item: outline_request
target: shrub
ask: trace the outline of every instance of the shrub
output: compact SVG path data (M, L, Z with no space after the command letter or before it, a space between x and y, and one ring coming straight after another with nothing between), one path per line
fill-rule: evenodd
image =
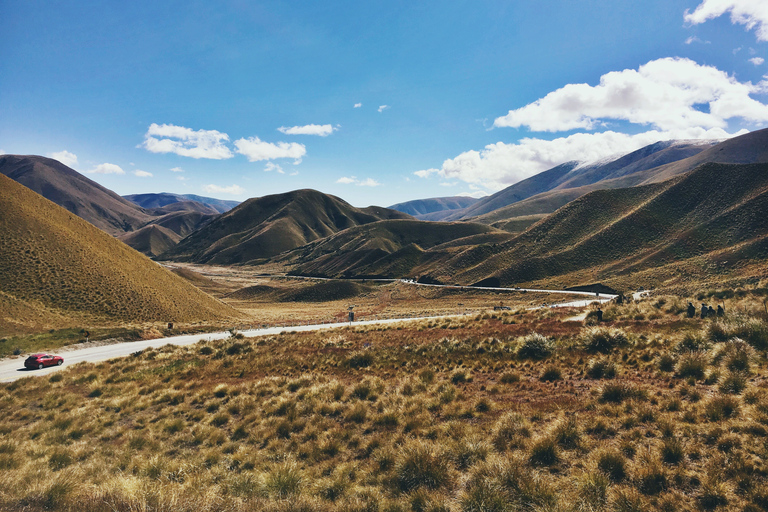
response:
M696 379L700 379L704 378L705 372L708 365L709 358L706 352L702 351L690 351L681 354L676 369L677 375L681 377L692 377Z
M534 443L531 449L529 460L530 463L535 466L551 466L557 464L560 459L558 447L554 439L550 437L546 437Z
M283 499L300 494L303 482L303 478L301 472L295 464L289 463L284 463L271 471L267 476L265 480L265 488L272 496L279 499Z
M558 366L554 365L549 365L545 367L540 376L540 380L549 382L563 379L561 371Z
M675 357L668 353L663 353L660 357L658 361L658 366L659 370L665 372L669 372L673 371L675 367L676 361Z
M712 510L718 507L728 505L728 495L727 488L724 482L712 479L708 479L702 485L700 493L697 498L701 506L705 510Z
M471 467L477 463L485 460L490 450L486 441L480 438L474 438L466 439L466 438L453 444L451 448L451 457L457 468L463 471Z
M520 345L517 350L517 357L540 360L548 356L555 350L555 344L553 339L535 332L533 332L522 338Z
M603 386L600 397L603 402L620 403L626 399L635 398L644 398L645 392L625 382L616 382L614 383L608 383Z
M415 441L404 447L402 454L395 463L395 474L398 487L405 492L420 488L437 489L447 484L449 480L449 466L445 456L432 444L422 441Z
M709 400L705 407L705 414L710 421L719 421L725 418L729 418L738 414L739 404L737 400L728 396L718 396Z
M502 452L511 448L519 448L523 446L524 440L531 435L529 422L523 415L517 412L508 412L497 421L493 429L492 438L492 442L497 451Z
M615 377L617 372L617 367L614 363L606 359L593 359L589 361L586 372L589 377L593 379L600 379L602 378L611 379Z
M756 358L755 349L739 337L734 337L722 345L715 357L716 360L722 360L728 370L734 371L749 372L752 361Z
M451 382L455 385L460 383L464 383L468 381L468 379L466 371L462 370L457 370L452 374L451 378Z
M712 347L708 340L700 333L686 332L681 340L675 347L675 351L679 353L686 352L707 350Z
M570 417L563 420L557 424L553 431L554 438L558 445L566 449L574 449L578 447L580 443L581 434L575 417Z
M600 451L597 456L597 466L601 471L605 473L612 482L617 483L623 481L626 477L626 461L624 455L620 452L614 449Z
M591 327L581 331L579 338L579 342L582 348L589 352L597 352L606 353L611 351L615 348L628 344L628 338L626 334L623 330L617 328L601 327Z
M664 439L663 443L660 450L663 462L674 465L678 464L684 459L685 455L684 445L679 438L671 437Z
M56 451L49 456L48 464L51 470L56 471L64 468L72 464L73 460L70 454L66 452Z
M638 489L643 493L647 495L656 495L666 490L668 486L668 481L666 473L663 467L657 461L653 461L640 468L637 480Z
M500 380L501 383L508 384L519 382L521 378L520 374L517 372L506 372L501 375Z
M358 352L347 359L346 364L351 368L362 368L369 367L373 362L373 355L369 352Z
M730 371L720 384L719 389L721 393L739 394L747 387L747 376L742 372L736 372Z

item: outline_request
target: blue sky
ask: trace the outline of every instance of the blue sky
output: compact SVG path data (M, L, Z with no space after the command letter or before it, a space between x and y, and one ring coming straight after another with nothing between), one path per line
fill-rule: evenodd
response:
M565 161L598 159L668 138L719 138L768 126L768 9L764 0L541 1L309 2L303 1L133 2L0 0L0 150L6 153L54 156L119 194L169 191L240 200L304 187L338 195L356 206L383 205L426 197L490 193Z

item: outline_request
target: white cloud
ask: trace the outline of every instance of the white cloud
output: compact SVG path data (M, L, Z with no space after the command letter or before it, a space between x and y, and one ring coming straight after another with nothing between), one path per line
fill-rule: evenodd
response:
M160 125L152 123L145 135L145 141L138 147L143 147L152 153L174 153L178 155L197 159L201 158L214 159L227 159L233 157L232 151L224 144L229 140L228 134L213 130L193 130L189 128L167 124Z
M170 170L175 173L181 173L186 171L180 167L173 167L175 168L171 168Z
M689 45L694 42L702 44L711 44L711 42L707 40L707 41L702 40L696 36L690 36L690 37L686 39L685 44Z
M716 18L730 11L731 23L745 25L747 30L756 29L757 41L768 41L768 4L763 0L705 0L691 13L686 9L684 16L685 21L694 25L703 23L708 20Z
M202 187L203 191L210 194L218 194L241 195L246 191L238 185L224 186L226 187L219 186L217 185L209 184Z
M86 172L96 174L117 174L121 175L126 173L119 165L108 163L104 163L98 165L94 168Z
M459 183L455 182L440 182L439 185L445 187L452 187L457 185Z
M0 155L4 155L7 153L2 149L0 149Z
M52 158L57 160L67 166L72 167L78 163L77 156L69 151L63 150L63 151L52 153L49 156Z
M323 125L309 124L311 125L287 127L279 127L277 130L285 134L294 135L315 135L323 137L330 135L334 131L338 129L329 124Z
M374 187L382 185L379 182L372 178L368 178L364 180L357 179L354 175L350 177L343 177L338 179L335 183L346 184L353 184L357 186L361 186Z
M353 108L360 108L362 107L362 103L355 103Z
M187 178L183 176L179 176L178 175L177 180L182 181L188 181L188 178Z
M514 110L494 121L496 127L528 127L532 130L556 132L577 129L592 129L604 125L606 120L625 120L636 124L651 125L661 130L683 130L693 128L726 128L728 119L738 117L751 122L768 122L768 106L750 97L752 93L764 92L765 84L742 83L714 67L702 66L691 60L678 58L664 58L647 63L638 69L611 72L602 76L599 85L569 84L524 107ZM701 109L702 104L709 108Z
M760 66L761 65L765 62L763 58L759 57L755 57L747 60L756 66Z
M281 166L276 164L272 162L268 162L265 166L264 171L267 172L275 171L280 174L284 174L285 173Z
M153 174L149 172L141 170L135 170L133 174L138 177L153 177Z
M304 145L297 143L293 143L279 142L275 144L262 141L257 137L252 137L247 139L241 138L234 142L238 153L245 155L251 162L276 159L281 158L291 158L295 159L295 163L300 163L301 159L306 153L306 149Z
M289 176L295 176L299 174L299 171L294 171L290 173L289 172Z
M380 105L378 108L378 112L384 112L382 111L392 108L388 105Z
M455 194L458 196L472 197L477 199L488 196L490 194L484 191L478 190L477 191L471 192L462 192Z
M551 140L546 140L535 138L525 138L514 144L499 142L487 146L481 151L468 151L445 161L440 169L427 169L413 173L423 179L435 174L444 179L458 179L465 182L477 184L492 190L498 190L558 165L570 161L590 162L619 154L625 154L658 141L676 139L722 139L748 132L744 130L736 134L730 134L719 128L708 129L695 128L671 132L650 131L632 135L609 131L598 133L579 133Z

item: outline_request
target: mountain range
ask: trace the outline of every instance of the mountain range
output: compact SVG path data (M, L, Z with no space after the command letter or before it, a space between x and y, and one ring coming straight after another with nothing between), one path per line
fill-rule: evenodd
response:
M496 281L507 284L559 278L563 284L582 284L585 280L606 279L665 265L659 254L674 255L680 260L697 258L745 244L759 247L760 241L746 235L762 236L763 220L745 220L746 232L733 217L751 209L762 200L764 166L768 161L768 130L761 130L723 141L670 141L656 143L628 154L589 163L567 162L480 200L460 197L428 199L397 204L392 208L375 207L357 208L335 196L307 189L249 199L239 204L195 196L164 193L120 197L60 163L44 157L7 155L0 157L0 171L155 259L211 264L258 264L271 261L289 265L293 273L333 277L372 276L401 277L425 276L436 281L467 284ZM711 236L706 244L691 235L711 225L701 211L720 221L730 236ZM642 220L668 214L647 230ZM695 187L700 182L726 189L710 190ZM694 239L702 249L698 252L689 250ZM397 209L415 213L417 218Z

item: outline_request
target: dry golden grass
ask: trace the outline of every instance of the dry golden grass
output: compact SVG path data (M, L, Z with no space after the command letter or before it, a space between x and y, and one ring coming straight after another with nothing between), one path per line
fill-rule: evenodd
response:
M212 298L160 266L74 215L5 176L0 176L0 275L0 290L5 298L0 303L8 307L0 312L1 334L22 333L43 326L54 328L69 327L84 317L93 321L127 320L134 321L173 321L182 322L236 318L240 316L237 311ZM28 313L16 314L26 309Z
M217 341L183 348L167 347L96 365L80 364L47 378L28 378L0 388L0 508L11 510L243 510L340 510L575 511L594 510L763 510L767 502L768 364L764 350L754 348L768 332L767 317L731 314L717 321L681 318L671 298L657 299L605 308L613 319L608 330L622 342L593 353L595 328L568 320L570 311L495 312L459 319L340 329L328 332ZM675 368L688 354L693 339L706 357L703 377L680 376ZM589 374L600 363L614 372ZM743 389L729 384L742 375ZM542 379L545 369L559 375Z

